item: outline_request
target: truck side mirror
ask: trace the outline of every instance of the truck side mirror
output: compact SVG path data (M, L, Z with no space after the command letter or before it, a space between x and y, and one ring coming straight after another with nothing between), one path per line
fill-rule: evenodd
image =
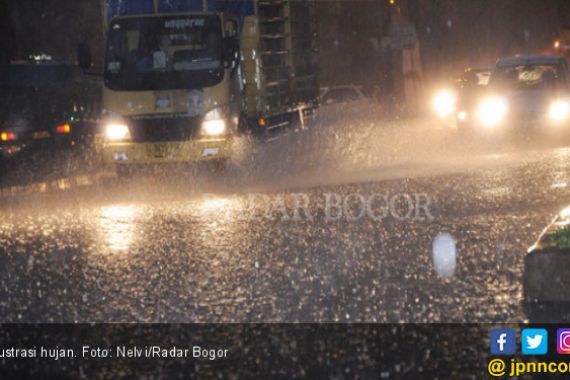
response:
M77 55L79 67L83 69L84 70L86 70L90 68L92 64L92 59L90 49L88 45L86 44L79 44L78 46Z
M233 37L225 37L223 40L223 45L222 52L224 64L228 67L233 69L233 68L237 67L238 55L238 45L237 40Z

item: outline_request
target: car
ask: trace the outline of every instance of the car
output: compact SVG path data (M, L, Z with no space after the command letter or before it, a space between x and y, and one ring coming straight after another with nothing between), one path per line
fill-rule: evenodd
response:
M100 114L100 89L101 81L98 77L85 74L80 68L73 64L48 61L35 62L23 61L0 66L0 157L4 167L32 160L41 161L42 158L50 158L56 153L77 152L92 145L99 128L98 121Z
M570 266L570 206L561 211L540 235L536 243L530 248L524 259L523 288L524 307L531 320L544 320L560 317L562 313L570 315L570 277L567 270Z
M455 78L444 87L439 89L434 94L432 106L435 114L441 120L457 121L458 124L466 121L467 114L471 114L475 104L480 95L488 84L491 70L487 69L477 69L467 68L460 76Z
M546 129L553 130L557 127L567 126L570 122L570 90L568 68L565 60L558 56L516 56L499 59L491 73L488 84L483 91L475 93L476 97L467 102L475 106L459 109L457 116L459 129L466 130L489 131L518 129L526 127L542 130Z
M346 117L351 119L355 117L360 117L364 115L370 116L380 112L381 108L378 103L365 95L362 87L354 85L340 85L337 86L321 88L321 111L326 112L333 111L329 113L333 115Z
M368 98L364 94L360 86L350 85L344 85L340 86L326 87L321 89L321 104L325 106L337 104L364 103L368 102Z
M491 73L491 69L474 69L468 68L457 80L455 85L457 97L456 101L455 114L456 121L458 125L467 121L469 115L475 114L477 101L483 93L489 83Z

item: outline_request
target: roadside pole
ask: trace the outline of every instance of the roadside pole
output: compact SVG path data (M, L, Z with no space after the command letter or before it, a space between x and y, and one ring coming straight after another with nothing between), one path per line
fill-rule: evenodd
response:
M409 115L415 115L421 111L421 97L423 78L423 72L420 51L420 45L415 27L407 20L403 10L404 0L395 1L390 8L390 22L389 35L383 40L383 46L391 51L392 72L394 87L394 95L396 99L396 104L399 104L402 111Z

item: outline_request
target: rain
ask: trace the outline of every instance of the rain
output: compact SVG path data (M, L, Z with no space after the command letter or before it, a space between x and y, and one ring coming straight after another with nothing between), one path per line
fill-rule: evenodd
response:
M570 2L553 0L457 1L449 0L207 1L50 0L6 1L0 4L0 323L396 323L401 324L562 322L570 310L547 305L569 301L563 291L552 300L552 291L569 285L560 269L565 265L567 216L559 213L570 204L570 26ZM404 370L398 365L379 374L388 379ZM544 256L552 248L559 262Z
M538 55L559 41L566 3L521 1L495 4L498 15L521 9L510 27L488 16L489 9L476 10L474 5L440 1L434 10L419 1L385 2L337 2L316 2L314 30L318 31L320 104L310 122L263 138L249 132L235 136L225 168L181 160L169 165L136 165L137 172L119 173L102 158L102 120L71 136L72 149L62 146L35 149L7 141L2 146L0 249L1 320L15 322L341 322L460 322L525 321L522 283L524 254L568 198L568 134L560 130L463 134L448 116L456 110L451 70L459 75L465 67L491 67L497 58L529 50ZM96 74L104 58L106 34L96 0L80 6L56 0L38 3L39 13L26 4L7 1L3 14L11 39L2 40L7 48L5 85L2 124L8 141L11 126L39 121L35 106L46 111L100 105L99 88L107 86ZM56 62L76 62L76 44L91 45L89 74L45 71L44 82L70 75L89 99L70 93L53 92L61 102L48 103L40 80L32 84L38 96L23 104L17 97L17 80L35 80L23 68L25 59L36 60L36 68L57 68ZM396 76L409 53L422 59L408 68L421 74L423 91L409 90L415 82ZM162 88L164 95L156 107L170 106L169 90ZM42 40L42 28L66 37ZM539 4L540 17L532 17L526 9ZM63 133L76 127L72 120L60 128ZM80 116L105 120L92 110ZM549 15L561 20L556 28L547 21ZM129 159L127 152L113 156L118 160ZM475 37L468 33L470 27L482 31ZM440 94L431 89L450 88Z

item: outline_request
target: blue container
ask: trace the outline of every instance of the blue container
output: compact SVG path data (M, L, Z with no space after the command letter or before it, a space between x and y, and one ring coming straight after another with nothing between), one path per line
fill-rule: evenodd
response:
M108 0L108 18L109 20L116 16L131 15L150 14L154 13L154 0ZM254 14L254 0L206 0L207 10L213 12L223 12L237 16L242 24L245 16ZM195 12L203 11L204 0L159 0L158 5L158 11L161 13L172 13Z
M202 11L204 5L202 0L160 0L159 5L159 12L164 13L192 12Z

